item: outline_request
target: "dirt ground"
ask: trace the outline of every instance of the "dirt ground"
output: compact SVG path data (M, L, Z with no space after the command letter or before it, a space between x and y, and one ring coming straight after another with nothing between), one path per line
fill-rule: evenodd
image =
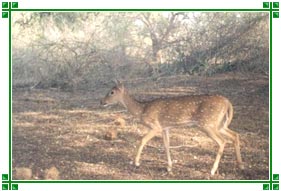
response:
M120 106L113 106L105 108L99 106L99 101L114 84L109 84L98 87L93 87L93 90L67 92L56 89L27 89L23 88L13 89L13 114L12 118L13 130L12 148L13 164L13 179L33 179L110 180L157 180L162 179L167 180L216 179L255 180L268 179L269 167L269 87L267 78L254 76L248 77L233 75L221 75L213 77L191 77L179 76L159 79L154 81L140 79L125 83L132 94L140 100L150 99L161 96L173 96L193 94L220 94L229 98L234 105L234 117L230 127L240 134L242 159L245 163L245 170L238 170L233 145L227 144L219 166L219 171L215 176L210 176L210 171L218 148L216 144L202 132L195 128L187 128L183 127L172 129L170 137L171 143L171 154L173 161L173 174L166 174L166 157L162 141L161 135L151 140L143 150L140 167L136 168L133 164L137 146L142 137L148 130L143 126ZM107 140L106 134L118 131L117 139Z

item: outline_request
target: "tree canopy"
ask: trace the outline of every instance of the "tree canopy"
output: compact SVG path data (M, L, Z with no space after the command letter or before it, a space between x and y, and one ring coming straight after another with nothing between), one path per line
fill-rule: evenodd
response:
M269 52L268 31L268 13L254 12L248 13L242 12L118 12L19 12L13 15L13 84L36 84L41 83L48 87L56 86L63 87L86 87L90 81L103 82L114 77L119 78L130 78L180 74L193 75L210 75L221 72L232 72L268 74L268 56Z

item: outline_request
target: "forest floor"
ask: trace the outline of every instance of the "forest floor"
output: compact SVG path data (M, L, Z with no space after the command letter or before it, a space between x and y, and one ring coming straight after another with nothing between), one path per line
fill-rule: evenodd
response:
M166 174L166 157L162 139L160 135L151 140L143 150L140 167L136 168L133 164L137 146L147 131L146 127L143 126L119 105L104 108L99 105L101 98L109 91L113 84L97 87L92 91L64 91L56 89L33 89L17 88L13 89L12 106L13 110L12 123L12 157L13 179L39 179L88 180L195 180L221 179L242 180L257 180L268 179L269 171L269 86L267 78L255 76L248 77L236 75L218 75L211 77L193 77L179 76L160 78L156 81L141 79L125 83L131 94L140 100L149 100L161 96L172 96L198 94L220 94L227 97L234 105L234 115L230 128L240 134L242 159L245 163L245 169L241 170L237 167L234 149L230 143L226 145L219 167L219 172L212 177L210 173L218 148L217 144L196 128L181 127L172 129L170 133L171 147L171 154L173 161L173 174ZM117 137L111 140L106 136L112 132L117 132Z

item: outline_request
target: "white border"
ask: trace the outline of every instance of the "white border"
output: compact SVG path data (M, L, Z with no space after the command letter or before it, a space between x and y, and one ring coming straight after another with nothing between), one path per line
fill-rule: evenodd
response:
M143 0L139 1L133 0L107 0L97 1L82 0L78 1L54 0L43 1L31 0L18 1L20 9L29 8L46 8L50 9L65 8L73 8L77 9L90 8L94 8L98 9L102 8L111 9L109 8L122 9L137 8L142 9L146 8L151 9L161 9L192 8L205 9L230 8L245 9L262 8L262 0L256 0L249 1L241 0L230 0L226 1L220 0L198 0L194 1L182 0ZM54 191L59 190L117 190L131 190L142 191L147 189L152 190L158 190L162 189L169 190L216 190L216 191L223 190L262 190L262 184L236 184L217 184L213 183L203 184L198 183L186 184L180 183L166 184L168 183L161 184L157 183L137 184L128 183L124 184L119 183L101 184L103 183L92 184L88 183L82 184L29 184L21 183L19 186L19 190L50 190ZM0 98L0 119L1 123L0 132L1 130L0 138L1 142L0 147L0 174L4 173L8 173L8 157L5 157L8 152L8 105L8 58L8 19L4 19L0 18L0 56L1 60L0 65L0 87L1 91ZM277 19L273 19L273 74L273 139L273 173L280 173L281 165L281 158L279 154L280 136L280 120L279 112L281 92L278 81L281 80L280 69L281 65L280 58L281 57L280 50L281 18Z

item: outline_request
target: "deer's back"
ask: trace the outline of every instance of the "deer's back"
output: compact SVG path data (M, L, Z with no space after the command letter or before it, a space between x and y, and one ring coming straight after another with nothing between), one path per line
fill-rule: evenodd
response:
M142 115L144 120L157 120L161 126L165 126L190 125L197 125L201 126L208 125L216 125L223 116L229 107L230 103L228 99L222 96L200 95L195 95L193 96L185 96L172 98L158 99L146 103Z

